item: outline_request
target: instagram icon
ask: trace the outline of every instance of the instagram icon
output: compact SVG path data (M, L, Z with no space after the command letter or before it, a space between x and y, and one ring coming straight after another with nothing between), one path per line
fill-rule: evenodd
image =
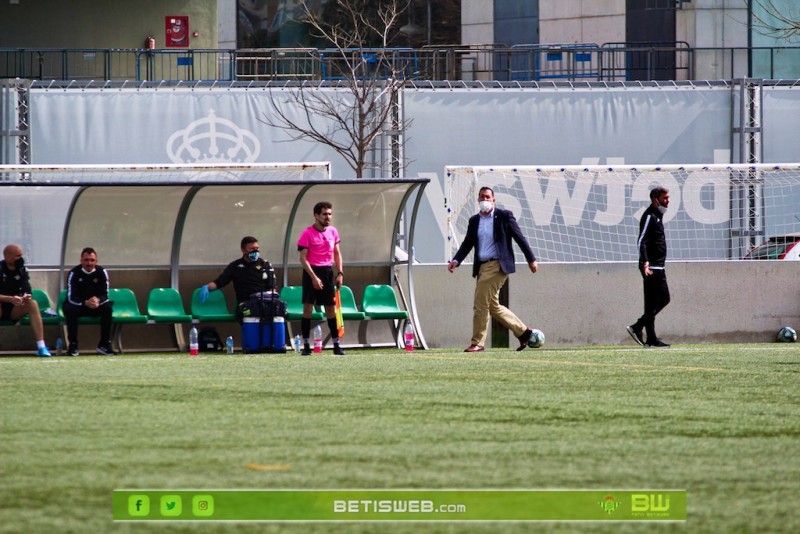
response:
M214 511L214 498L210 495L194 495L192 501L192 512L194 516L203 517L209 517L213 515Z

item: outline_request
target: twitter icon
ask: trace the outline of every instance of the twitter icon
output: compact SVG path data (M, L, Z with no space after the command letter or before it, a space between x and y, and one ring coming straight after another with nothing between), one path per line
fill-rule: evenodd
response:
M162 516L172 517L181 515L182 511L182 498L178 495L163 495L160 499L160 512Z

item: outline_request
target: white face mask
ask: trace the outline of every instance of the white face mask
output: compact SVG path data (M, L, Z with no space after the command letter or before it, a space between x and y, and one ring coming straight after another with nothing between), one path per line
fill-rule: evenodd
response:
M668 207L659 205L658 208L659 211L662 215L666 213Z
M479 206L481 211L485 213L486 213L490 212L493 208L494 203L488 200L484 200L479 202Z

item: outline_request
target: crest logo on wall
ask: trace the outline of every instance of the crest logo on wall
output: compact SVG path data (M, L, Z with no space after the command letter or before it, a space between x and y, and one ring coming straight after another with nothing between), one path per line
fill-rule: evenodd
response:
M241 128L232 121L217 117L215 112L212 108L206 117L192 122L183 129L175 132L169 137L166 148L169 159L175 163L193 163L197 164L222 163L242 164L255 162L260 154L260 142L252 132Z

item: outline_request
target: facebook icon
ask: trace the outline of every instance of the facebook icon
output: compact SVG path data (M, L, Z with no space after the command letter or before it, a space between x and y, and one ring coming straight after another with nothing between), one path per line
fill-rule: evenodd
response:
M141 517L149 515L150 511L150 500L148 495L137 494L128 496L128 512L130 516L134 516Z

